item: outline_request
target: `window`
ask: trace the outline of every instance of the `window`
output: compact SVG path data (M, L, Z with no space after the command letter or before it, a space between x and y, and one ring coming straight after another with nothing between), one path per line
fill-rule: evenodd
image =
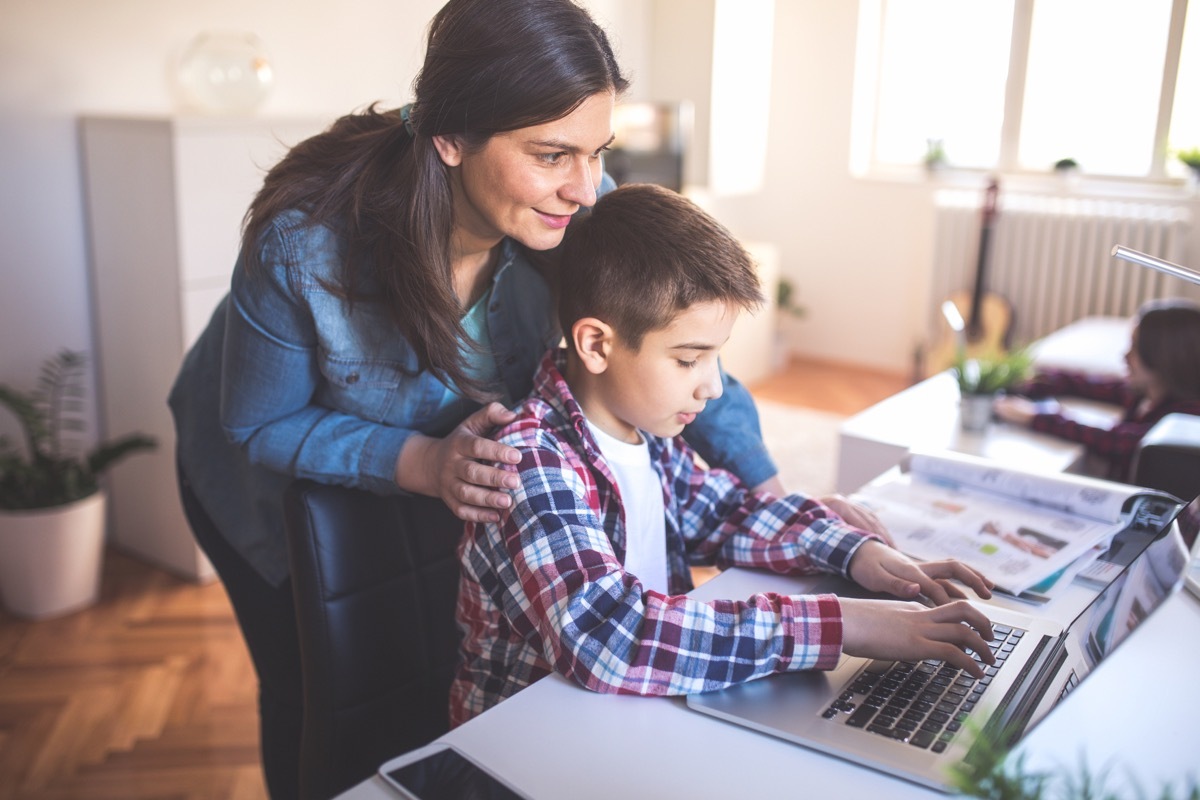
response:
M1183 173L1170 151L1200 145L1200 107L1183 99L1200 95L1200 21L1185 31L1186 0L912 0L860 0L852 169L858 173L910 167L921 162L930 141L941 143L948 161L955 166L1013 172L1046 172L1058 159L1073 158L1092 175L1158 178Z

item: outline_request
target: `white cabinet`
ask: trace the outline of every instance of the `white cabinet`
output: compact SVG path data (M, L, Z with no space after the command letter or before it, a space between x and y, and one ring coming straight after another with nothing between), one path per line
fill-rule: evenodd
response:
M118 464L110 473L110 537L116 546L194 580L211 580L213 569L195 544L180 508L174 468L174 429L165 400L184 355L206 324L215 306L226 292L238 249L241 220L267 169L293 144L325 127L330 119L280 119L188 117L141 118L85 117L80 122L90 256L101 433L108 438L139 430L158 437L159 449L148 455L139 454Z

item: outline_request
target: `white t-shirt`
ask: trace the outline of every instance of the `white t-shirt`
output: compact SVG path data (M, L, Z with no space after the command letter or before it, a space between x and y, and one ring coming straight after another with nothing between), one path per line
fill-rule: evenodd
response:
M648 445L644 438L637 444L626 443L611 436L589 422L589 427L617 482L626 522L626 545L625 570L638 578L644 587L664 594L668 594L668 575L665 533L665 510L661 481L651 465Z

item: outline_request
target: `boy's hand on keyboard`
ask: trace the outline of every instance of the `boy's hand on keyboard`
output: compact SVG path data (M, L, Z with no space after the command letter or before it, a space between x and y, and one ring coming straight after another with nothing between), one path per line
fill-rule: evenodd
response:
M967 596L954 582L964 583L982 598L990 598L994 583L972 568L954 559L932 562L917 562L897 550L877 541L867 541L859 547L852 557L849 566L849 575L856 583L872 591L888 593L902 599L927 598L933 605L942 605Z
M927 659L939 659L962 669L977 678L983 677L983 670L967 651L974 651L987 664L994 664L994 656L986 642L994 638L987 617L963 599L930 609L914 603L841 597L843 620L843 651L849 655L880 659L916 661Z

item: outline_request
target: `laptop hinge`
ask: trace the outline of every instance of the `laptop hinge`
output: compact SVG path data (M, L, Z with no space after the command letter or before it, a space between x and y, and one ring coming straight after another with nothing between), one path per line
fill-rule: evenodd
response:
M1055 676L1067 658L1066 634L1055 637L1044 635L982 730L979 739L972 746L963 760L968 766L986 753L995 751L996 747L1010 747L1023 735L1032 714L1051 685ZM1030 675L1034 676L1031 683L1027 685Z

